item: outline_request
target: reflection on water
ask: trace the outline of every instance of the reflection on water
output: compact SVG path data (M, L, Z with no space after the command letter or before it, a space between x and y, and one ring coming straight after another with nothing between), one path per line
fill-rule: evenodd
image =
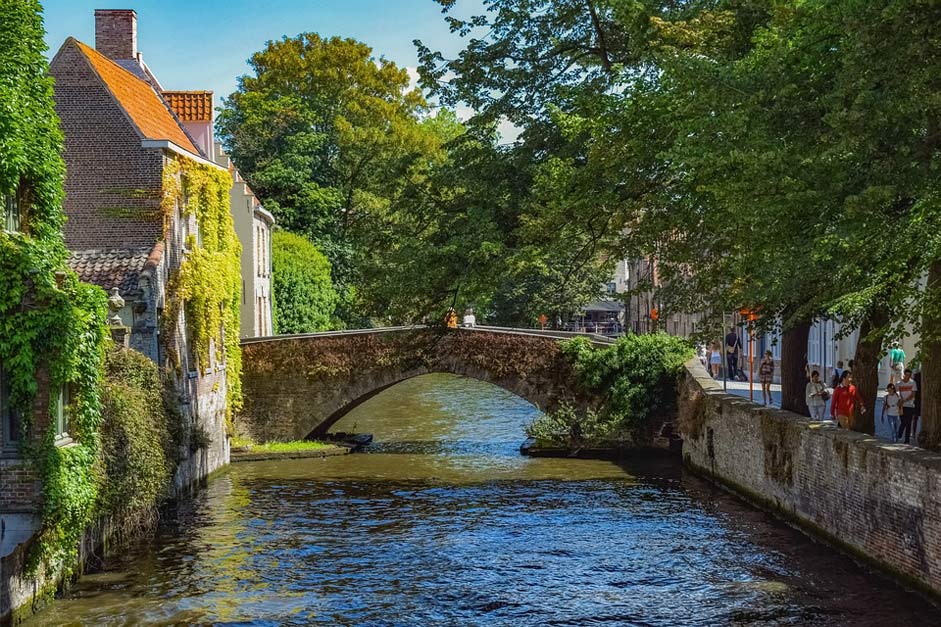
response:
M376 443L365 454L336 458L238 464L162 526L157 537L107 564L106 572L85 576L69 595L36 618L32 624L99 625L166 624L265 625L522 625L935 625L937 609L796 532L687 475L671 460L645 460L624 466L602 461L527 459L517 454L523 428L536 411L518 398L485 384L443 374L409 380L364 403L335 427L375 433Z

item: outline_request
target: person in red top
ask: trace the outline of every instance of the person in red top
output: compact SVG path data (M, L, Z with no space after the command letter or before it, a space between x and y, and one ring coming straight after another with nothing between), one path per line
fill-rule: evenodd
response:
M832 396L831 405L831 415L838 423L842 428L849 428L854 409L858 402L861 413L866 413L866 408L856 388L852 383L852 375L851 371L845 371L841 377L840 385L835 388Z

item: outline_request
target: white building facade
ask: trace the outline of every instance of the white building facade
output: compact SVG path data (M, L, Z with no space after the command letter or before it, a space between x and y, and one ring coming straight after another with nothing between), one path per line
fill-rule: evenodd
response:
M275 220L271 213L266 211L223 150L221 145L217 142L214 149L216 162L229 170L233 178L231 193L231 208L236 232L242 246L241 263L242 291L240 335L244 338L273 336L273 301L271 288L272 262L271 234Z

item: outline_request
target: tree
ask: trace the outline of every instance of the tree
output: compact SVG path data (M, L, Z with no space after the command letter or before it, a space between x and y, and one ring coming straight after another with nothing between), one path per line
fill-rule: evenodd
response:
M589 225L594 214L607 221L596 241L602 254L656 258L661 269L666 308L716 313L746 307L761 312L760 328L782 327L784 407L803 411L803 367L809 327L815 317L829 312L865 330L856 355L864 395L875 398L875 369L881 346L905 299L922 302L911 288L924 264L903 251L908 235L873 240L898 229L898 220L913 205L895 192L899 180L920 186L927 179L904 168L908 154L923 154L918 138L935 136L929 129L910 134L903 117L920 106L896 86L903 67L919 66L917 43L930 33L900 30L904 19L916 20L911 3L807 2L766 3L743 0L712 2L531 2L495 0L490 15L451 21L453 31L476 36L453 61L420 46L425 82L450 103L464 101L481 110L483 121L506 117L526 127L523 137L543 163L565 163L569 170L554 194L571 222ZM885 148L896 142L909 147L888 170L878 171L886 162ZM891 104L869 92L876 85L893 85ZM932 80L918 73L916 94L925 100ZM871 431L871 421L861 421L855 427ZM909 261L901 273L896 265L899 258ZM885 70L874 77L869 65Z
M283 334L304 333L322 331L331 328L338 296L331 282L330 264L326 257L309 241L302 236L278 230L274 232L272 239L272 280L274 319L276 331Z
M401 189L414 162L435 149L436 136L420 123L419 116L427 106L419 90L410 89L408 72L385 59L374 59L370 47L351 39L323 38L311 32L269 43L249 60L255 75L240 77L238 90L225 100L217 125L218 133L238 168L284 229L310 238L331 260L334 281L343 299L339 316L349 321L363 318L354 309L354 290L365 251L358 243L359 235L370 230L374 216L387 210L393 197Z

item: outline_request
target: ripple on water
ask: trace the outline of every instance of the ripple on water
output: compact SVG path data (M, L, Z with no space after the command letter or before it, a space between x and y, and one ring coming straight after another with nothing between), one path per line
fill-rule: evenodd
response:
M450 626L623 625L667 626L760 625L935 625L936 608L859 568L856 564L689 476L671 462L650 461L621 466L606 462L526 459L517 454L522 427L536 414L531 406L501 390L465 379L432 375L408 381L362 404L336 427L375 433L378 443L366 454L332 459L237 465L162 525L156 538L112 559L104 573L84 577L67 597L33 620L34 624L113 625L149 624Z

